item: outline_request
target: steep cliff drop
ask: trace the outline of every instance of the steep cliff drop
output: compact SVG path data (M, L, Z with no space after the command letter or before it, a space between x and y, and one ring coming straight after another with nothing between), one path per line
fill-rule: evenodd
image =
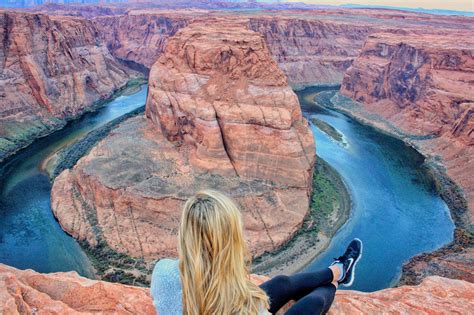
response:
M49 313L62 314L156 314L148 289L92 280L80 277L75 272L42 274L29 270L24 271L0 264L0 313L8 315L19 314ZM472 302L474 298L474 284L468 282L437 277L429 277L419 286L406 286L369 293L350 291L337 291L334 304L328 314L467 314L472 308ZM253 280L257 283L261 283L265 279L258 276L253 276Z
M474 85L474 48L473 32L445 34L422 34L410 33L400 36L393 34L378 34L370 36L361 53L346 74L341 89L342 94L362 103L365 110L379 115L392 123L410 138L428 155L441 155L449 176L462 186L469 202L474 202L474 166L471 159L474 155L474 96L472 92ZM468 214L468 222L474 224L474 213Z
M138 74L126 68L112 56L104 43L98 39L98 32L93 23L85 19L68 17L51 17L41 14L34 14L6 11L0 11L0 33L3 43L0 54L0 161L20 148L27 145L36 138L64 125L66 120L77 116L85 111L98 101L110 97L115 90L125 85L129 78Z
M52 191L52 208L63 229L90 247L93 253L108 247L115 253L125 254L149 262L165 256L176 256L176 235L183 201L200 189L214 187L234 197L242 209L246 231L253 255L276 249L291 237L300 226L308 210L315 153L313 136L306 121L302 116L297 97L288 85L285 76L271 57L260 34L247 29L245 23L216 20L194 22L170 39L164 53L151 69L145 117L134 118L121 125L102 141L71 170L67 170L55 179ZM102 270L107 278L116 271L112 269ZM115 254L100 258L107 264ZM123 268L118 262L114 267Z
M150 68L163 52L168 38L193 21L205 16L214 17L224 17L228 20L246 20L251 30L261 33L271 54L287 77L290 85L297 88L317 84L339 85L342 81L345 72L359 54L367 38L371 34L380 32L403 33L407 30L422 32L428 28L433 30L454 31L466 29L471 22L469 17L430 15L391 10L372 9L362 10L339 9L335 10L279 10L277 14L271 11L249 12L243 11L233 11L231 15L224 11L188 10L167 10L155 8L145 9L130 9L124 14L114 14L111 11L107 17L101 12L97 12L97 17L92 20L103 37L114 56L140 64ZM91 9L85 13L87 17L95 9ZM53 14L57 11L47 11ZM76 14L75 9L71 11Z
M474 92L474 32L468 30L449 33L409 33L402 35L384 33L371 35L365 44L360 55L346 72L340 93L358 102L352 102L338 95L332 101L338 106L365 121L400 137L413 145L428 157L428 161L436 175L442 195L450 207L457 229L454 236L455 240L453 244L436 252L415 257L404 269L403 283L419 283L424 276L434 274L474 281L474 241L472 236L474 219ZM445 169L449 177L453 179L455 183L443 175ZM457 188L456 184L461 187L462 191Z

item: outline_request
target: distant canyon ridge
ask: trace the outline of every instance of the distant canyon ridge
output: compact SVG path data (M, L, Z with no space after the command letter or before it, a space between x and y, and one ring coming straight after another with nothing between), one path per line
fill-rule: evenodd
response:
M67 170L55 180L52 195L53 210L63 228L75 237L94 247L103 241L120 253L153 260L176 252L169 240L154 240L156 228L165 239L175 235L178 217L170 209L176 209L187 195L180 192L182 187L197 189L196 169L203 182L229 189L248 211L246 220L253 244L265 251L276 248L287 240L301 223L307 210L314 151L312 140L291 87L298 88L317 84L340 85L341 108L361 119L404 138L442 167L461 188L468 205L459 205L461 226L472 233L474 192L473 170L474 124L474 30L472 17L439 16L384 10L261 11L257 13L193 10L130 9L124 12L79 6L70 11L65 7L45 6L34 12L0 11L0 33L4 43L0 57L0 160L36 138L62 126L65 122L105 99L129 80L151 69L146 116L134 118L121 126L100 143L71 170ZM156 203L166 199L161 206L160 222L156 221ZM113 171L108 164L133 172L128 174ZM150 177L134 171L145 167ZM472 260L472 248L462 254ZM269 208L281 214L277 221Z

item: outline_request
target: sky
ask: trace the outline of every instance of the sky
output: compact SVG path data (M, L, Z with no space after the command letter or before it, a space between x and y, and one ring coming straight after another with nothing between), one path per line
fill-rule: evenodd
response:
M302 2L314 4L334 5L347 4L377 5L391 6L402 7L414 8L437 9L455 10L472 12L474 9L474 0L407 0L346 0L285 0L291 2Z

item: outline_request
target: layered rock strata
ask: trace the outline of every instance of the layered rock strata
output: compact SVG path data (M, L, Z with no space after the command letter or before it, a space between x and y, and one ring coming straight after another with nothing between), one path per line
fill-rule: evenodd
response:
M232 23L208 20L208 22L196 22L181 30L169 41L164 53L151 69L145 117L134 118L124 123L103 140L71 170L65 170L54 182L52 193L52 208L61 225L68 233L92 246L105 245L116 251L149 261L162 257L176 255L176 239L181 209L185 200L200 189L211 188L221 190L235 199L241 208L249 244L254 255L275 249L288 240L299 227L308 209L313 166L315 159L314 140L307 122L302 116L297 97L288 85L284 75L270 55L261 35L247 29L245 23Z
M390 10L310 10L300 11L294 10L264 11L257 13L236 12L195 10L169 10L153 9L131 9L126 14L103 17L98 17L93 20L104 35L113 53L119 58L130 60L150 67L162 53L168 38L195 19L206 17L212 18L225 16L227 20L245 19L251 29L262 34L272 55L288 78L290 84L295 87L317 84L340 84L347 69L359 54L368 35L382 31L402 34L408 31L425 32L428 26L430 30L455 31L468 28L471 23L469 17L451 16L435 16Z
M420 283L425 276L437 275L474 282L473 254L474 248L473 228L474 218L474 96L472 92L474 87L474 32L467 30L448 34L438 33L410 33L402 36L384 33L371 35L365 44L361 53L346 73L340 92L357 102L348 102L339 97L333 99L343 109L365 121L402 138L428 157L427 163L433 173L442 196L447 202L456 226L453 242L435 252L418 255L404 265L401 283L410 284ZM445 172L453 181L446 177Z
M367 36L374 31L375 26L362 23L339 23L335 21L330 21L306 19L302 15L301 18L259 17L249 19L250 28L263 34L266 42L274 58L287 76L290 83L296 88L316 84L337 84L341 82L345 72L359 52Z
M0 314L30 314L34 313L43 314L98 314L155 314L151 297L148 289L86 279L79 276L74 272L42 274L29 270L24 271L0 264ZM353 291L337 291L335 301L328 314L467 314L472 310L474 295L474 284L463 281L447 279L439 277L429 277L419 286L406 286L369 293L365 293ZM264 281L263 277L253 276L253 280L257 283Z
M0 160L35 138L63 125L65 120L81 114L97 101L106 99L117 89L125 85L128 79L136 74L122 65L111 55L104 42L98 39L98 31L90 21L68 17L50 17L46 15L4 11L0 11L0 37L4 40L0 52Z
M393 34L381 34L371 35L365 44L361 53L346 73L340 92L358 102L364 111L375 114L399 130L424 153L433 156L440 156L449 176L462 187L470 206L470 211L466 215L465 221L472 225L474 221L474 175L474 96L473 92L474 84L474 31L445 34L427 34L411 33L401 36Z
M192 18L189 12L181 14L170 11L165 11L154 14L140 14L140 11L133 11L128 14L117 16L100 17L93 20L110 50L116 57L143 65L149 69L163 52L169 37L173 36L178 30L188 25Z

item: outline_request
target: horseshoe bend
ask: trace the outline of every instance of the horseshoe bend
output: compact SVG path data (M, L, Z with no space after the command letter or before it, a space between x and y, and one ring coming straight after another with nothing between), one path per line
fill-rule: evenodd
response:
M67 170L57 177L53 186L51 199L53 210L61 225L68 233L94 247L102 243L115 251L148 260L177 255L176 242L178 224L184 201L201 189L209 187L221 190L232 196L242 207L247 234L254 254L275 249L288 240L301 224L308 208L311 181L315 156L314 141L307 122L302 116L297 97L288 85L284 75L270 55L261 36L238 22L230 23L218 20L193 22L170 39L164 52L151 68L146 106L146 116L134 118L120 125L110 136L103 140L71 170ZM92 215L97 217L94 225L87 217Z
M344 239L344 235L370 229L374 239L365 250L395 252L404 248L382 249L379 222L364 222L364 216L374 221L367 206L384 217L415 243L422 243L398 265L392 281L376 292L338 291L331 314L401 313L467 313L472 307L474 278L472 225L473 167L473 18L381 9L325 9L257 6L257 11L236 10L201 1L148 8L143 4L103 5L46 5L23 10L0 10L3 41L0 87L0 135L1 213L5 214L0 225L0 313L155 313L148 287L153 266L162 258L177 256L177 234L184 201L206 187L221 190L235 200L242 212L246 239L254 261L252 278L257 284L277 274L309 269L335 250L333 241ZM367 186L356 187L359 174L367 178ZM384 202L394 202L384 210L376 207ZM393 196L406 190L408 196Z

